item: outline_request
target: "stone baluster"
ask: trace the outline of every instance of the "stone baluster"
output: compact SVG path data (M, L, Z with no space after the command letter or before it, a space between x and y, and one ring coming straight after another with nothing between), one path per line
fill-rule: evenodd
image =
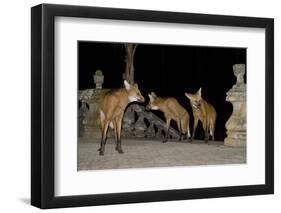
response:
M81 103L81 107L79 109L79 115L78 122L79 120L78 126L79 130L78 135L79 137L83 137L84 135L85 127L87 123L87 114L89 110L87 107L85 102L83 100Z
M134 113L135 109L134 110L134 105L137 105L133 103L134 104L130 104L126 109L126 110L124 114L122 128L122 136L128 137L133 136L134 136L134 129L135 117Z
M235 77L236 75L237 80L236 84L227 92L227 95L226 99L227 101L232 103L233 107L233 112L231 116L227 122L226 121L227 136L224 141L224 144L228 146L246 146L246 84L244 83L245 65L246 64L236 64L233 66L233 70Z
M154 130L154 125L155 124L151 123L150 124L146 131L146 137L151 138L156 136L155 129Z
M136 137L145 137L146 133L145 132L147 128L144 121L145 115L143 112L143 108L142 108L138 105L136 105L134 109L138 116L138 118L134 125L134 133Z

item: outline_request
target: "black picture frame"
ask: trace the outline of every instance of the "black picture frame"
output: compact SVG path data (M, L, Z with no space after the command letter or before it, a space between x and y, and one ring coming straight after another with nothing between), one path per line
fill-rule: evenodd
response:
M31 8L31 101L31 183L31 204L37 207L45 209L50 208L70 207L113 204L147 202L192 199L268 194L274 193L274 20L270 18L264 18L216 15L186 13L155 11L104 8L98 7L74 6L46 4L42 4ZM193 24L206 25L231 26L257 28L264 28L266 36L265 61L265 87L266 91L265 104L266 125L265 132L265 184L257 185L235 186L216 187L212 188L184 189L155 191L85 195L56 197L54 194L55 184L54 180L55 176L54 166L55 116L55 110L54 59L54 21L57 16L69 17L94 18L151 22Z

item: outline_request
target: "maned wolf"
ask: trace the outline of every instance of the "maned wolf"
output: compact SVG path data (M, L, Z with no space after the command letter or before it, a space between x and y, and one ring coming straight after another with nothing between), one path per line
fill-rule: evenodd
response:
M217 115L214 107L202 98L201 93L201 87L195 94L185 93L185 96L190 100L192 108L194 119L194 124L193 131L191 139L191 142L194 138L196 129L198 124L199 119L202 123L205 135L205 142L208 143L209 137L209 132L212 137L212 140L214 140L214 136L216 120Z
M123 153L121 145L121 133L122 121L125 109L127 105L131 102L144 102L145 100L141 94L138 88L138 84L130 85L125 79L124 84L125 88L122 88L109 91L102 96L100 100L100 106L99 110L100 114L100 121L102 134L100 147L99 150L99 155L104 155L106 139L107 131L109 126L115 130L116 144L116 149L119 153Z
M148 94L150 101L146 108L148 110L159 110L163 112L166 119L166 133L165 138L163 142L167 142L169 135L169 129L171 120L172 120L176 121L178 129L180 133L180 137L179 140L181 140L183 134L185 138L187 133L189 138L190 136L189 123L189 115L187 111L181 106L175 98L169 97L165 98L159 97L153 92L150 94Z

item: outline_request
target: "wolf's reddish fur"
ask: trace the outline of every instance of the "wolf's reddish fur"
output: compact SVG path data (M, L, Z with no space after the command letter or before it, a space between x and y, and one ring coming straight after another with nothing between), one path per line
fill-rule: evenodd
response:
M167 98L159 97L153 92L149 95L150 101L148 105L147 104L147 109L152 110L159 110L163 112L166 119L166 136L164 141L162 142L166 142L168 140L169 130L171 120L172 120L176 121L178 129L180 133L180 139L179 137L180 141L182 137L182 133L184 135L188 134L188 138L190 136L189 123L189 115L187 111L181 106L175 98L169 97Z
M101 143L99 150L99 154L103 156L105 149L106 138L108 127L113 127L115 131L116 143L116 149L119 153L123 153L121 145L121 133L122 121L125 109L128 104L135 101L140 102L144 102L145 100L143 96L142 96L140 92L137 84L131 85L126 81L124 81L125 88L123 88L112 90L104 94L100 99L100 105L99 109L100 115L100 121L102 134Z
M209 132L212 137L212 140L214 140L214 136L216 120L217 114L215 108L209 103L202 98L201 93L201 87L195 94L185 93L186 97L190 100L192 108L194 119L194 124L192 136L191 141L194 139L195 133L198 123L199 119L202 123L205 134L205 142L208 143L209 137Z

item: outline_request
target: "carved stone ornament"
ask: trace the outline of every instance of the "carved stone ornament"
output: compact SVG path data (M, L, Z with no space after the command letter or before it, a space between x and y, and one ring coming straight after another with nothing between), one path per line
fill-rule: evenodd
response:
M101 70L96 70L95 74L94 75L94 82L96 86L96 89L102 89L102 85L104 81L104 76Z
M227 93L226 101L227 99L227 101L232 103L233 107L233 112L226 124L227 134L227 138L225 138L224 143L225 145L230 146L246 146L246 85L244 82L245 68L245 64L235 64L233 67L233 72L237 79L236 83Z

